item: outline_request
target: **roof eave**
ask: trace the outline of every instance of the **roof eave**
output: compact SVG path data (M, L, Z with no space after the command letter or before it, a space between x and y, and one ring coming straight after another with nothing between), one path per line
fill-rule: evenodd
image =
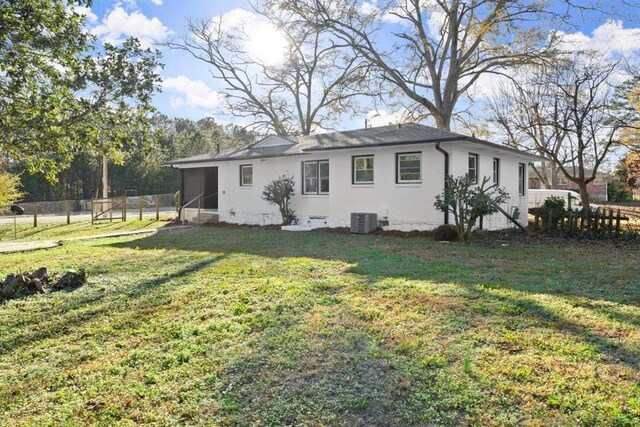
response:
M234 157L216 158L196 160L186 161L180 160L172 162L166 163L165 166L171 167L174 165L188 164L201 163L220 162L229 161L237 161L259 159L295 156L305 154L303 153L280 153L282 154L266 155L257 156L239 157Z
M463 136L465 137L460 138L461 140L482 145L493 147L504 151L508 151L526 158L530 159L531 162L538 161L549 161L549 160L541 156L533 154L511 147L504 145L493 143L489 141L484 140L473 137Z
M380 143L375 143L355 145L342 146L334 147L314 147L302 149L303 152L308 152L329 151L336 150L349 149L370 148L391 146L402 145L406 145L427 143L446 142L455 141L463 139L462 137L452 137L448 138L428 139L422 139L418 140L408 141Z

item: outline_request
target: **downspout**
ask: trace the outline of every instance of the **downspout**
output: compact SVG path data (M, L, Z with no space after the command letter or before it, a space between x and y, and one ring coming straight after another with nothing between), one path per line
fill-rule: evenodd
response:
M449 153L440 147L440 142L436 142L435 146L436 150L442 153L444 157L444 189L447 190L449 183L448 179L449 177ZM448 210L445 210L444 215L444 224L449 224L449 214Z

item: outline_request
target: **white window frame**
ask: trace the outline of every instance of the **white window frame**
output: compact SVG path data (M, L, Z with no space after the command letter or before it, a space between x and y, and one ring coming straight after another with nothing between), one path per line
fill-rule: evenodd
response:
M321 165L326 164L329 168L329 160L315 160L311 161L302 161L302 195L328 195L329 191L322 191L322 181L326 179L330 191L330 172L326 177L321 177ZM309 191L307 188L306 164L316 164L316 173L315 177L316 183L316 191Z
M240 165L240 186L243 187L252 187L253 183L253 165L251 164L244 164ZM251 171L251 182L247 183L246 184L244 180L245 176L243 172L244 172L245 168L250 169Z
M357 185L362 184L373 184L375 177L375 166L374 155L358 155L356 156L352 156L352 183ZM357 171L371 171L372 179L368 181L358 180L357 175ZM358 159L365 159L365 167L366 165L366 160L371 159L371 169L357 169L356 164Z
M396 153L396 184L417 184L422 182L422 152L404 152L402 153ZM419 179L415 180L409 180L400 178L402 175L400 163L403 156L417 155L419 163Z
M475 153L468 153L468 164L469 162L467 175L472 178L472 184L478 184L479 172L478 163L479 165L479 155ZM472 168L470 164L471 159L473 159L474 163L474 167Z
M525 196L526 194L526 186L527 188L526 181L526 164L522 163L518 163L518 190L519 196Z
M500 158L493 158L493 166L492 174L493 184L497 186L501 185L500 184L500 169L501 163Z

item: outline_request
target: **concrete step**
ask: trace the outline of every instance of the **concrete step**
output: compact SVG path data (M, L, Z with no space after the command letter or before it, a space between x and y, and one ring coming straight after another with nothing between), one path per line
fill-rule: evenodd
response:
M198 215L197 215L193 222L197 224L200 224L215 223L219 222L219 214L217 213L202 212Z

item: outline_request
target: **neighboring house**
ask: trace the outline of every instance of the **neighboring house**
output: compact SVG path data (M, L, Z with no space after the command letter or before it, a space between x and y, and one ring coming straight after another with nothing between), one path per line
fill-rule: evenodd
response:
M595 180L587 184L587 191L591 201L607 202L608 198L607 192L608 184L611 180L611 175L604 173L597 173ZM579 191L578 185L566 178L566 177L559 169L556 174L556 184L554 189ZM529 169L529 188L534 189L543 189L544 185L531 166ZM572 166L566 169L573 176L577 176L577 171ZM592 169L585 169L586 176L590 176L592 173ZM547 166L547 175L551 176L551 168Z
M434 209L435 196L443 191L446 174L457 176L472 174L480 183L485 176L508 191L510 199L502 208L511 214L517 209L526 223L527 201L527 163L541 158L511 148L455 133L417 124L405 124L290 138L278 136L269 136L258 142L241 149L174 160L168 164L182 172L183 219L194 221L204 214L207 219L243 224L279 224L281 220L277 208L266 203L261 197L265 185L280 175L294 176L297 191L291 202L300 226L349 227L351 213L374 213L385 228L398 230L431 229L446 222L453 223L453 219ZM483 219L485 229L507 228L512 225L502 213Z

